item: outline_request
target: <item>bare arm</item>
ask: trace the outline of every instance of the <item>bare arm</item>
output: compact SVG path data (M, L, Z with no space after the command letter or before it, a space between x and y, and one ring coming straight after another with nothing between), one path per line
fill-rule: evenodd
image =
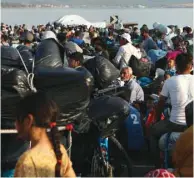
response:
M158 122L160 119L161 115L164 110L165 103L167 98L164 96L160 95L159 101L156 107L156 118L155 118Z

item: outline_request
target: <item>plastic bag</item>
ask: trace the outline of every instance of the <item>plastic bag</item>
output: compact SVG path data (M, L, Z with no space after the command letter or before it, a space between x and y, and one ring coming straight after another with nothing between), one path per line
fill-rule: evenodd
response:
M151 67L152 66L151 62L147 59L146 58L138 59L134 56L132 56L129 62L129 66L132 68L133 72L134 75L138 77L148 77L150 73Z
M16 49L12 47L8 46L1 46L1 65L5 65L6 66L18 68L20 69L20 68L24 66L22 65L20 57Z
M103 96L96 99L92 100L89 106L87 111L89 118L91 118L97 125L99 129L99 131L101 131L102 136L106 137L107 135L111 135L113 130L118 130L120 126L123 122L128 117L129 113L129 106L127 102L121 98L119 97L118 97Z
M73 116L78 115L83 112L84 109L88 106L92 89L93 83L93 77L88 73L86 69L81 70L77 70L69 68L37 68L35 71L34 85L38 91L42 91L47 93L58 105L63 116L60 121L64 120L62 118L66 118Z
M112 81L116 80L119 77L120 73L118 69L108 60L102 57L103 56L98 56L98 57L91 59L90 59L84 63L84 66L90 71L94 78L95 82L95 86L98 88L107 88L110 84L111 86Z
M17 93L22 97L23 97L29 93L31 92L30 88L27 81L27 76L25 72L21 70L4 66L1 67L2 73L1 81L2 85L2 89L12 92Z
M65 51L63 47L58 44L55 40L51 39L45 39L47 40L43 40L38 46L35 55L35 67L49 67L53 68L62 67L64 62L64 55Z

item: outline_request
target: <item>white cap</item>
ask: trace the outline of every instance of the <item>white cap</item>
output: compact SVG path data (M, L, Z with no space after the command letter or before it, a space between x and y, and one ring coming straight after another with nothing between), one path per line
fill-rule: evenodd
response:
M130 34L126 33L122 34L121 37L125 39L130 43L133 43L131 42L131 38Z

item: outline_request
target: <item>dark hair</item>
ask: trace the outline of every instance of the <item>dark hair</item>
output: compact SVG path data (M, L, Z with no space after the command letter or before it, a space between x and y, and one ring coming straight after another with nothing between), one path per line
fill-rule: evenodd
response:
M97 41L97 44L101 46L103 49L107 49L107 47L106 42L100 37L98 37L94 39L93 43L95 44Z
M8 36L4 34L2 34L1 37L1 39L5 40L3 41L8 41Z
M144 33L149 33L149 30L147 26L141 26L143 27L139 30L143 33L146 32Z
M46 95L46 94L38 92L38 93L31 94L22 99L19 103L17 110L17 119L19 122L23 122L24 120L28 115L28 114L32 114L34 118L35 123L34 123L37 127L48 128L50 127L50 123L52 122L56 122L59 116L59 110L57 104ZM57 161L55 169L55 175L56 177L60 177L60 173L61 165L60 161L58 161L62 159L62 154L60 148L60 138L59 134L58 129L55 125L51 130L51 131L50 135Z
M186 122L188 127L192 126L193 124L193 101L190 102L190 104L189 102L185 108Z
M108 36L113 36L113 31L109 31L108 34Z
M64 43L66 40L66 34L64 33L58 33L57 35L57 39L62 43Z
M75 35L76 37L80 37L81 33L81 32L77 30L76 32L75 30Z
M138 30L138 27L134 27L133 30L134 31Z
M71 59L73 59L80 62L82 65L83 59L84 61L83 54L79 52L76 52L69 55L70 60Z
M192 55L191 57L188 53L182 53L180 54L176 57L176 63L177 71L182 73L183 72L187 70L190 64L191 66L193 61Z

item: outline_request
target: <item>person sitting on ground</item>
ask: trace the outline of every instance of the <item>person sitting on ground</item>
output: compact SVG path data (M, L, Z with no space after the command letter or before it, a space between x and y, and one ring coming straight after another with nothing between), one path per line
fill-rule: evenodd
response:
M81 38L81 32L80 31L76 31L74 37L70 38L69 42L70 41L71 41L77 44L78 46L83 47L84 46L84 42Z
M133 79L133 72L131 67L126 67L122 68L120 76L121 76L121 81L125 82L124 83L124 86L127 86L129 90L130 93L129 94L125 99L130 103L133 103L135 101L144 101L144 93L142 87L137 83L135 79Z
M72 167L72 164L68 156L65 148L60 143L60 136L56 124L57 120L59 117L59 111L58 107L54 101L50 99L43 93L35 93L25 97L21 100L18 106L18 111L16 123L16 128L18 132L18 136L31 141L31 149L25 152L19 159L16 165L15 172L15 177L76 177L75 173ZM48 128L50 128L50 132L46 133Z
M132 55L136 57L138 59L140 59L142 57L142 53L141 53L140 49L138 49L132 45L131 36L127 33L125 33L121 35L120 46L119 50L116 55L116 56L113 60L114 63L118 66L120 66L122 61L123 62L127 65L124 66L128 66L130 59Z
M156 117L155 119L160 122L158 122L151 128L151 132L150 143L153 159L155 160L156 166L159 166L159 158L158 139L164 134L170 132L182 132L186 129L186 125L185 112L184 110L186 105L189 100L194 99L194 76L191 75L190 72L192 68L192 57L191 57L187 54L179 54L176 59L176 68L178 75L176 76L171 77L170 79L166 80L162 89L156 111ZM164 110L165 103L168 98L170 98L170 101L172 108L169 120L165 119L166 120L160 120L161 114Z
M148 27L145 26L140 29L141 33L141 36L144 38L143 43L142 45L144 49L146 52L147 54L149 50L153 49L157 50L155 49L158 49L157 45L153 40L151 36L150 38L149 31Z

